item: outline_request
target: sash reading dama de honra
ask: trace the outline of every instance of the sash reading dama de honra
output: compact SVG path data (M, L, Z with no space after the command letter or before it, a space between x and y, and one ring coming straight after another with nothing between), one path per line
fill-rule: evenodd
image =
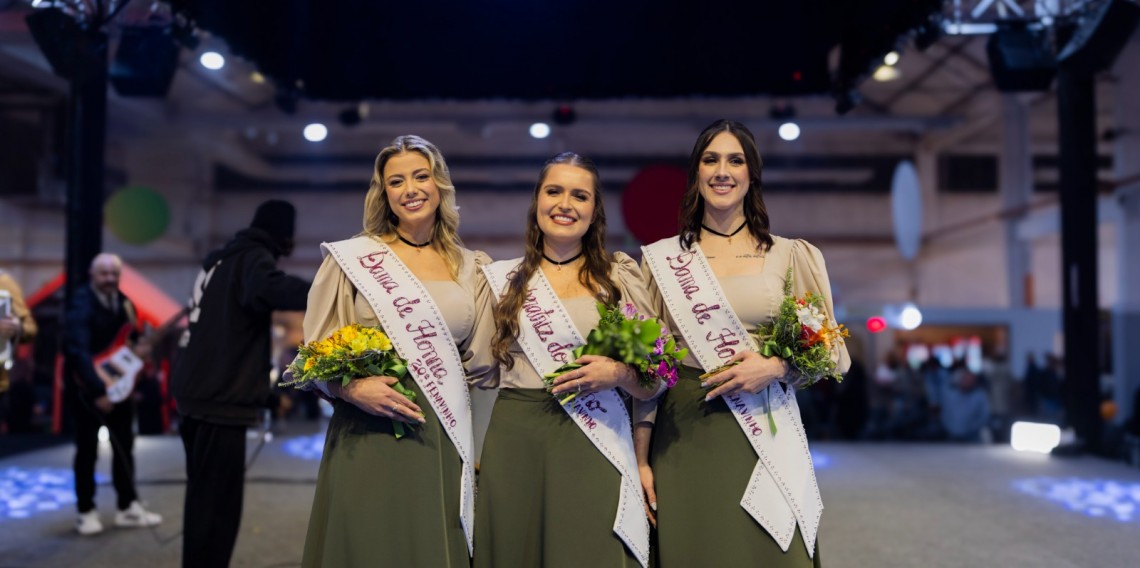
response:
M777 542L785 552L789 549L798 522L809 556L813 556L819 523L823 509L807 442L794 394L787 395L779 384L771 384L757 395L741 391L723 397L759 458L740 504ZM730 306L699 245L694 243L690 250L684 250L676 236L642 247L644 256L673 319L695 357L706 371L719 367L741 350L757 350L756 344ZM767 412L770 408L778 434L767 432Z
M473 454L474 444L470 397L461 358L452 336L440 311L423 285L385 244L367 236L331 243L322 243L322 249L332 255L348 278L372 307L400 357L407 359L409 372L423 392L462 460L462 467L460 520L466 537L469 555L473 545L474 483Z
M632 439L631 422L622 399L613 388L575 398L563 408L598 450L620 472L621 480L618 508L613 530L644 567L649 565L649 525L644 512L643 500ZM530 280L520 315L519 342L530 363L541 376L551 372L571 361L573 348L586 343L541 270L537 270ZM509 278L520 263L521 259L491 263L483 267L491 287L501 295L506 289Z

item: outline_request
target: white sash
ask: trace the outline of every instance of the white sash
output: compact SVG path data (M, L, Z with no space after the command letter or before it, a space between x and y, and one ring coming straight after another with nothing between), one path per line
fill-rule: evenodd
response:
M576 398L563 407L580 429L621 474L621 481L618 508L613 530L644 567L649 564L649 525L645 514L642 493L632 439L631 422L622 399L613 388ZM518 340L531 365L541 374L549 373L566 363L572 362L572 350L586 343L540 269L531 279L520 315L520 332ZM504 292L510 276L522 259L515 259L482 266L493 291Z
M473 546L474 482L473 457L474 442L470 399L461 358L444 318L423 285L385 244L368 237L357 237L352 239L321 245L334 259L373 309L400 356L407 360L410 373L425 395L460 456L463 464L461 492L461 521L470 555Z
M774 538L785 552L789 549L798 522L809 556L813 556L819 523L823 509L807 442L794 394L789 395L778 385L771 385L759 394L740 392L723 397L759 458L740 504ZM731 308L700 247L695 242L689 251L682 250L678 237L671 237L642 248L644 256L673 319L695 357L706 371L719 367L742 349L757 350L757 346ZM769 406L779 434L766 433Z

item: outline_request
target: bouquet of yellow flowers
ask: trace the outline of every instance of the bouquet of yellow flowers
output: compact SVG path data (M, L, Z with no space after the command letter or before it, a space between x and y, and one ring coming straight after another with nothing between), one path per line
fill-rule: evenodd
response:
M399 382L408 374L407 362L397 355L389 338L380 328L350 324L339 329L326 339L303 344L298 349L298 354L287 370L292 378L280 385L303 388L316 382L339 381L345 386L353 379L374 376L390 376L398 380L392 388L414 402L416 393ZM393 420L395 436L400 439L405 434L403 424Z

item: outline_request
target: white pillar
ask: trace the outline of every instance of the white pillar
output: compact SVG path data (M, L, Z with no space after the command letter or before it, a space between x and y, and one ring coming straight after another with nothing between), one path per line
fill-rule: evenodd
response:
M1117 304L1113 308L1113 368L1115 398L1118 408L1117 423L1124 422L1136 409L1131 408L1135 394L1140 385L1140 310L1140 179L1116 188L1115 201L1121 212L1117 236L1119 286ZM1119 82L1115 87L1115 129L1119 133L1114 143L1114 179L1123 180L1140 176L1140 99L1137 95L1140 91L1140 33L1135 33L1117 61L1114 70Z
M1015 94L1002 94L1002 143L999 161L999 188L1004 209L1010 211L1027 208L1032 192L1032 159L1031 155L1027 105ZM1005 219L1005 248L1007 264L1009 307L1015 309L1030 307L1033 299L1026 296L1027 279L1031 273L1031 252L1027 243L1018 238L1017 231L1019 216Z

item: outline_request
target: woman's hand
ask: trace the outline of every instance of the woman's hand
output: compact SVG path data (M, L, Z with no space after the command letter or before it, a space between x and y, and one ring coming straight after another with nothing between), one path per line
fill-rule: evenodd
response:
M638 382L636 372L628 365L616 361L607 357L595 355L585 355L574 362L583 365L581 368L570 370L560 375L554 380L552 394L557 396L566 394L579 393L583 395L616 387L620 387L627 391L637 388Z
M742 391L755 394L759 392L766 387L773 381L783 377L787 372L787 365L782 359L775 357L765 357L754 351L745 350L737 353L729 362L735 361L740 363L706 379L702 386L716 386L706 397L706 401L722 396Z
M656 519L657 501L655 490L654 474L651 468L648 464L639 464L638 468L640 480L643 488L645 503L645 510L648 520L655 529L657 525Z
M649 521L653 527L657 526L656 519L657 503L654 474L648 462L654 424L650 422L639 422L633 426L633 434L636 460L638 465L639 477L643 488L645 512Z
M422 411L416 404L392 388L398 381L396 378L387 376L373 376L353 380L343 386L337 381L330 381L328 384L331 394L353 404L368 413L401 422L418 424L425 422Z

